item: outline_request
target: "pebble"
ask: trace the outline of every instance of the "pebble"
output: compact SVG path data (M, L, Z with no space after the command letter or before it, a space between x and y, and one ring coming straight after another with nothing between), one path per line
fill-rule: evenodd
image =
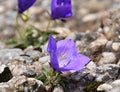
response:
M66 38L66 39L70 39L75 40L76 38L76 34L74 33L70 33Z
M90 61L86 66L86 68L88 68L92 74L96 72L97 67L95 63L92 61Z
M101 59L99 60L98 65L102 65L107 64L116 63L116 57L114 53L110 52L103 52L102 55Z
M54 92L64 92L63 88L59 86L60 87L55 87L53 91Z
M30 56L31 58L35 59L40 57L41 55L40 51L36 50L29 50L26 54Z
M107 38L108 39L112 39L114 36L114 31L107 26L106 26L103 28L104 32L104 33Z
M111 51L113 41L109 41L107 42L105 47L107 51Z
M4 12L5 10L5 8L2 4L0 7L0 14Z
M89 14L85 16L84 16L82 20L84 22L91 22L95 21L100 18L99 14Z
M59 33L60 36L65 37L69 35L71 33L69 29L68 28L56 27L58 28L54 28L53 30L58 33Z
M118 51L119 50L120 52L120 42L115 42L112 44L112 48L114 51Z
M101 85L97 88L97 91L101 91L110 92L120 92L120 79L114 81L113 82L105 83Z
M115 64L105 64L103 65L102 65L98 67L97 66L96 73L96 80L99 81L109 82L120 78L118 71L119 73L119 65Z
M43 56L45 57L40 57L39 60L40 63L44 64L50 60L50 57L48 56Z
M112 86L108 84L105 83L105 84L100 85L97 89L97 91L101 91L110 92L110 91L112 88Z
M8 62L12 62L10 61L15 57L20 55L24 53L23 52L21 49L1 49L0 52L0 61L5 64L10 63Z
M33 50L35 48L32 46L33 45L29 46L23 50L25 51L23 52L27 53L29 51Z
M5 48L5 44L1 42L0 43L0 49L1 49Z
M102 49L106 44L108 40L107 39L103 37L100 37L95 40L96 41L91 42L88 46L88 50L92 51L90 52L93 53L94 53Z
M29 91L34 92L39 92L37 91L41 92L46 92L45 87L44 87L42 82L39 80L37 80L33 78L28 78L24 76L18 76L14 77L9 81L5 83L0 83L0 92L18 92L16 91L25 92L31 92ZM40 91L39 90L40 88Z

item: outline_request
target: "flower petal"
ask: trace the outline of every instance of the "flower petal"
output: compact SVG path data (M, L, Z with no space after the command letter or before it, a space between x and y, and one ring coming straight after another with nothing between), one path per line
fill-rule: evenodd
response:
M18 12L21 13L22 13L28 9L34 4L36 0L18 0Z
M66 18L73 16L72 15L72 11L71 0L52 0L51 7L51 16L53 19ZM62 4L63 4L63 5L62 6Z
M56 40L51 36L53 35L50 35L48 44L47 51L49 52L50 56L50 62L51 66L57 70L58 70L59 67L58 62L58 58L57 51Z
M72 70L79 71L83 69L86 64L90 61L90 60L91 59L86 56L81 54L77 54L79 55L73 57L69 62L68 65L65 66L60 68L61 71L65 71Z
M77 54L77 49L73 40L71 39L67 39L59 41L57 43L57 48L59 56L62 55L67 54L65 55L70 57Z

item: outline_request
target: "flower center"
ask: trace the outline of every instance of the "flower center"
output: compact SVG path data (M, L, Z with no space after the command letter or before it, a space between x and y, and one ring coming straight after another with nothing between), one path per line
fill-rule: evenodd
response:
M64 6L64 2L61 2L61 6Z
M66 55L67 57L67 52L66 52L63 54L60 53L60 60L61 62L64 58L65 60Z

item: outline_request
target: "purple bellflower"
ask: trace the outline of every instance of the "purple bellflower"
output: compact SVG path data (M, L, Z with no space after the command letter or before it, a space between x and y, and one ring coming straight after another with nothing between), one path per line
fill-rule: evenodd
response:
M52 0L51 5L51 18L54 19L67 18L72 16L72 9L71 0Z
M36 0L18 0L18 12L21 13L22 13L27 10L34 4Z
M50 64L53 68L54 69L58 71L66 71L73 70L78 71L82 70L85 65L90 61L90 57L89 59L87 56L80 54L78 54L77 49L73 40L69 39L61 40L57 42L56 41L52 36L53 35L50 35L48 44L47 51L49 52L50 56Z

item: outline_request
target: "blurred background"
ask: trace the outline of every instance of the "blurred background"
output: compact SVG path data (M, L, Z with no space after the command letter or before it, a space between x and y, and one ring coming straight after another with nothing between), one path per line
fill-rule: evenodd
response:
M53 22L51 26L49 27L54 29L57 28L62 29L60 28L65 28L65 30L69 30L73 32L88 31L97 31L99 27L103 26L101 24L106 17L111 17L108 11L112 10L117 9L120 7L120 0L72 0L73 8L73 17L69 19L68 18L66 22L60 22L62 21L58 20L55 22ZM0 40L1 42L5 40L9 39L9 38L14 36L16 31L15 23L15 19L17 14L17 0L0 0ZM46 28L48 21L50 18L48 11L50 14L50 4L51 0L37 0L37 2L29 9L30 13L30 20L28 23L28 25L33 25L37 27L42 30L43 30ZM119 13L118 11L117 13ZM107 25L106 23L105 25ZM119 17L119 14L118 15Z

